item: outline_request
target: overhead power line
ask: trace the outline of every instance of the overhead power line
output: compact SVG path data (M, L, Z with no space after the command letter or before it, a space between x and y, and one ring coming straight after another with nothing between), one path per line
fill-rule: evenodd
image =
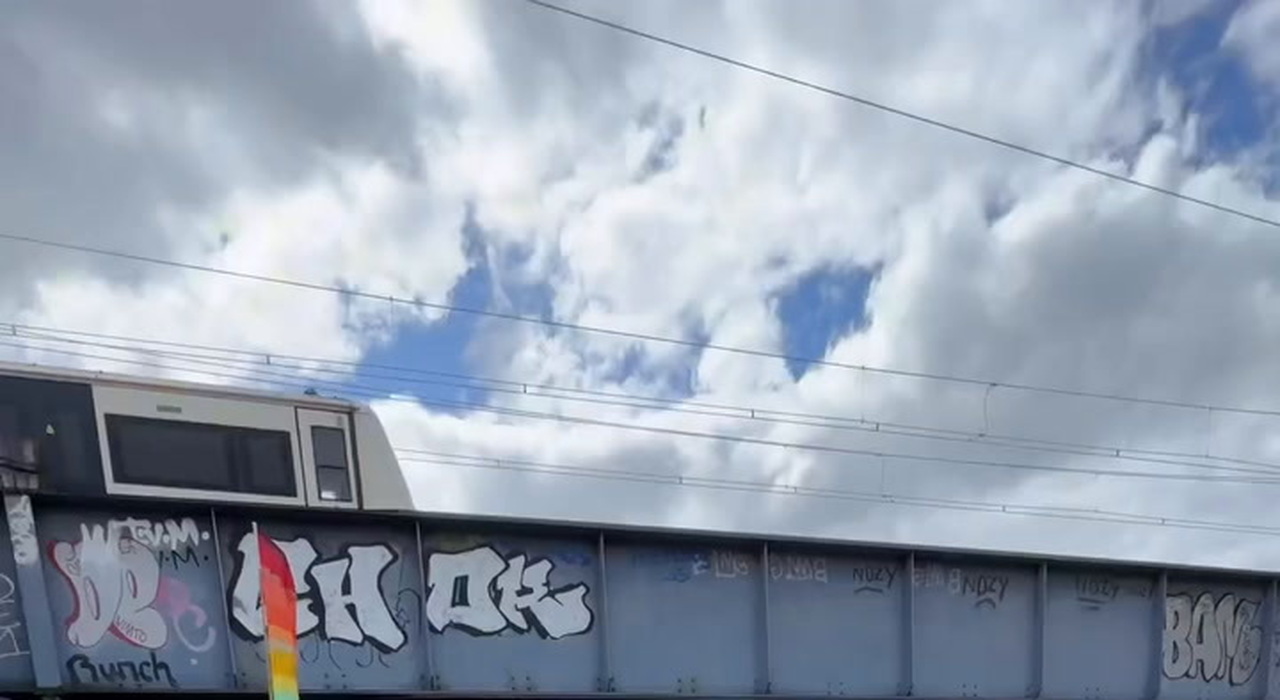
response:
M969 511L1000 515L1037 517L1092 522L1168 527L1182 529L1269 535L1280 534L1280 528L1207 520L1160 516L1103 509L1002 503L809 487L756 481L723 479L616 469L605 469L555 464L532 461L450 453L395 447L395 451L409 454L397 459L410 463L540 474L695 488L823 498L861 502L887 506Z
M955 467L990 468L1080 476L1099 476L1148 480L1267 485L1280 484L1280 476L1223 476L1073 467L941 456L839 446L710 432L596 418L585 416L494 406L478 402L434 399L407 392L387 393L357 382L335 382L302 378L292 374L274 371L268 368L245 368L217 361L174 357L174 361L233 370L240 374L230 374L203 369L169 368L240 381L252 381L297 389L325 388L363 398L403 402L437 409L460 410L602 428L642 432L676 437L797 450L818 453L894 460L908 463L950 465ZM0 341L0 346L33 349L76 357L144 366L153 369L164 367L154 361L108 356L58 348L39 347Z
M1108 459L1242 473L1269 474L1280 472L1280 464L1258 460L1166 450L1147 450L942 428L862 418L770 409L714 402L684 401L621 392L592 390L382 364L364 365L360 363L308 356L274 354L203 344L151 340L134 337L13 324L0 324L0 328L9 327L17 338L145 354L168 358L241 364L302 372L347 375L357 371L366 378L592 404L701 415L745 421L813 427L897 437ZM179 347L184 351L158 350L147 344L168 348ZM393 371L395 375L370 372L369 368ZM1224 462L1235 466L1211 463Z
M525 0L529 4L709 59L728 65L887 113L1023 154L1032 156L1119 182L1271 227L1280 228L1280 221L1148 183L1070 159L969 129L910 111L763 67L613 21L541 0Z
M393 446L397 452L408 453L408 457L397 456L398 461L470 468L483 468L624 481L645 481L681 487L760 492L764 494L827 498L852 501L873 502L877 505L975 511L988 514L1038 517L1120 524L1127 524L1264 535L1280 534L1280 528L1254 525L1078 507L999 503L880 493L863 492L751 481L713 478L679 474L663 474L571 466L482 456L470 456ZM289 386L295 388L310 386L308 381L290 382L199 370L168 368L193 374ZM357 391L373 398L391 398L378 393ZM136 364L141 362L97 356L101 359Z
M1280 410L1201 403L1088 391L1022 383L997 381L939 373L923 372L856 364L663 336L574 323L381 294L340 287L165 259L0 232L0 240L50 247L211 274L314 291L320 291L355 298L544 326L560 329L687 347L705 351L713 351L883 375L1016 391L1221 413L1280 417Z

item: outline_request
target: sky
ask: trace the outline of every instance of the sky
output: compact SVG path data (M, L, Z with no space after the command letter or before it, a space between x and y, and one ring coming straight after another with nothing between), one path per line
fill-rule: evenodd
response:
M1244 483L1220 466L1280 463L1280 365L1280 229L982 142L521 2L435 0L198 4L0 0L0 227L5 233L361 292L359 297L18 242L0 240L0 322L25 328L0 343L0 358L267 387L267 374L137 351L138 338L185 343L222 357L274 358L271 377L370 400L396 448L464 456L441 459L404 451L401 464L419 509L1279 569L1275 536L961 510L936 501L1085 509L1279 527L1280 484ZM765 0L627 3L563 0L565 7L1264 218L1280 219L1280 1L1000 2ZM479 458L593 469L595 476L462 466ZM1013 389L1014 384L1160 399L1162 405ZM734 490L668 482L678 477L763 484ZM782 493L786 489L865 494L863 500ZM1110 449L1028 449L1029 441ZM980 379L972 384L923 379L917 374Z

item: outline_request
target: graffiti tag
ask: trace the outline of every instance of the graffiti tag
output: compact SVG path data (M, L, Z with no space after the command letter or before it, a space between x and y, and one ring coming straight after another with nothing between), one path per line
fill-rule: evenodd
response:
M828 583L828 569L826 557L813 557L801 555L769 553L769 571L771 579L775 580L784 579L790 581L817 581L823 583Z
M8 510L8 519L11 535L11 542L16 563L20 566L27 566L32 565L38 561L39 548L34 532L34 521L30 499L28 495L23 494L17 497Z
M0 574L0 660L29 655L30 651L25 646L25 635L21 634L23 624L21 619L15 619L16 600L15 602L16 587L12 579L8 575Z
M493 635L508 629L523 633L533 629L543 638L557 639L588 632L595 617L585 600L590 588L581 582L552 589L548 581L554 565L545 557L529 561L523 553L504 558L490 546L483 546L459 553L433 553L428 560L428 594L426 608L428 621L434 631L441 633L451 626L475 635Z
M1005 575L981 574L972 574L964 572L960 569L952 569L950 574L949 588L953 594L961 596L975 598L974 607L995 608L1005 597L1009 584L1009 577Z
M73 612L67 621L66 638L75 646L88 649L96 646L108 632L132 645L148 649L160 649L169 639L169 621L177 632L180 642L192 651L202 652L211 648L216 638L216 630L210 625L207 612L193 601L189 590L182 580L161 576L161 562L168 555L164 548L207 539L208 533L200 530L192 520L153 522L131 518L109 521L106 525L80 526L80 539L77 543L54 541L50 548L50 558L55 568L70 585L74 601ZM189 621L194 632L204 629L203 638L195 641L181 623Z
M750 576L751 556L742 553L724 550L711 550L712 570L716 578L733 578ZM695 558L703 555L699 554ZM701 568L706 569L705 565Z
M134 540L120 537L119 532L81 525L81 539L78 543L54 542L51 549L52 563L72 587L76 603L71 617L68 621L66 635L69 642L81 648L95 647L108 631L132 645L157 650L167 642L167 628L161 615L152 606L159 592L160 578L159 564L150 550Z
M878 565L866 564L853 567L852 575L855 586L855 594L864 592L882 594L892 587L899 571L897 567L890 565Z
M305 537L288 541L274 540L284 553L295 582L298 598L296 617L298 637L304 637L318 630L323 638L359 646L367 642L382 652L395 652L405 645L407 638L383 596L380 586L381 575L399 558L386 544L345 546L340 556L319 562L316 548ZM233 623L238 632L249 640L261 640L263 636L257 540L250 531L241 538L237 547L238 563L230 594Z
M1171 680L1198 678L1206 682L1225 679L1233 686L1248 683L1257 668L1262 648L1262 629L1258 622L1260 606L1258 602L1238 597L1231 593L1223 594L1216 602L1210 593L1204 592L1194 598L1186 593L1166 597L1163 657L1163 674Z
M162 681L172 688L178 687L168 663L158 660L153 650L148 660L139 662L127 661L95 662L83 654L77 654L68 659L66 666L72 683L77 685L85 683L83 674L87 676L92 684L108 684L123 685L130 682L136 685L157 683Z

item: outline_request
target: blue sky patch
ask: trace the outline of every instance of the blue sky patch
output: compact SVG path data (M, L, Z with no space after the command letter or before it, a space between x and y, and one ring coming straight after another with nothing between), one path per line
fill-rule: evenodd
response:
M489 396L484 384L464 378L481 374L469 363L467 350L483 317L474 314L451 313L442 320L428 325L417 323L403 324L396 329L390 342L372 348L366 353L356 379L362 385L375 387L379 390L409 393L426 400L478 403L485 402ZM452 290L448 303L459 307L486 310L492 306L493 279L487 253L479 229L469 214L462 230L469 268ZM396 371L391 367L424 370L424 373ZM452 413L466 411L432 408Z
M875 270L822 267L807 273L777 296L777 312L783 329L784 351L788 356L799 358L822 358L836 341L848 333L863 328L866 323L866 302L870 287L879 271ZM791 375L797 380L805 374L811 363L794 360L787 363Z
M357 376L358 383L385 391L409 393L426 401L459 402L474 404L487 404L495 391L518 390L518 377L510 377L501 372L503 348L484 345L490 337L510 338L509 329L516 322L474 314L453 312L432 324L408 323L396 328L391 341L368 350ZM457 307L549 319L552 315L553 288L548 282L526 282L520 272L532 257L530 251L514 246L495 248L487 244L483 231L470 211L462 230L468 269L451 291L448 303ZM432 410L455 414L470 413L470 409L433 406ZM411 368L416 371L406 372L395 368Z
M1203 157L1209 161L1229 160L1263 140L1274 116L1272 107L1263 102L1264 88L1256 83L1247 66L1236 52L1222 49L1222 38L1233 16L1242 3L1238 0L1223 0L1191 19L1174 25L1157 29L1152 36L1148 56L1155 70L1169 78L1185 94L1189 109L1202 116Z

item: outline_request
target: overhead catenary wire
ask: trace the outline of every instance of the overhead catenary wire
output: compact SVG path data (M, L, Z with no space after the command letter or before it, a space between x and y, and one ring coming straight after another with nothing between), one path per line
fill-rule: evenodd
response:
M1261 485L1280 485L1280 476L1227 476L1070 467L907 453L890 450L877 450L702 431L565 414L495 406L469 401L431 399L408 392L386 393L356 382L333 382L312 380L264 368L258 369L224 365L216 360L199 360L191 358L168 358L174 361L217 367L241 372L234 374L178 367L173 369L240 381L255 381L297 389L323 386L358 397L408 403L440 409L463 410L505 416L704 440L789 449L800 451L895 460L903 463L947 465L957 467L1000 469L1068 475L1173 481ZM36 347L39 350L87 359L140 365L152 368L162 367L153 361L114 357L57 348ZM2 347L25 347L18 343L0 341Z
M683 487L837 499L889 506L914 507L970 511L1001 515L1040 517L1092 522L1169 527L1183 529L1268 535L1280 534L1280 528L1209 520L1161 516L1104 509L1005 503L919 496L885 494L839 489L820 488L761 482L645 472L631 470L593 468L479 455L465 455L397 447L396 451L410 456L397 456L399 460L411 463L566 476Z
M1056 441L990 433L986 430L974 432L887 421L690 400L681 401L619 392L592 390L382 364L369 364L307 356L275 354L203 344L148 340L134 337L1 323L13 330L14 337L169 357L249 364L312 373L347 374L357 370L367 378L462 389L468 389L582 403L673 412L750 421L870 433L893 437L930 440L1164 465L1257 474L1280 473L1280 464L1229 456ZM429 379L379 374L368 370L372 368L445 379ZM147 348L147 344L203 351L199 353ZM117 341L113 343L78 339L86 337ZM331 369L322 365L333 365L345 369Z
M1090 391L1015 382L1008 382L940 373L908 370L851 363L658 335L463 306L364 291L343 287L233 270L209 265L184 262L66 242L0 232L0 240L55 248L210 274L313 291L331 293L353 298L543 326L563 330L610 336L641 342L661 343L705 351L711 351L906 378L1079 398L1233 414L1280 417L1279 409L1214 404Z
M1280 533L1280 529L1263 526L1114 511L1104 509L998 503L880 493L876 494L792 485L766 484L759 489L750 487L750 482L738 482L686 475L668 475L664 483L693 488L721 488L735 490L759 490L777 495L806 496L869 501L888 506L932 507L942 509L979 511L992 514L1058 518L1109 523L1166 526L1173 528L1270 535ZM526 462L532 466L512 467L522 461L488 457L464 457L454 454L453 466L553 473L548 464L538 468L536 462ZM624 481L636 481L637 475L609 470L557 465L561 474L593 473L594 478L612 478ZM186 370L175 368L188 373L253 382L252 376L226 374L205 370ZM398 459L410 462L431 463L425 458L412 457L413 453L432 455L432 451L392 446L397 452L408 453L411 457ZM265 384L289 385L295 388L309 386L305 381L286 382L270 379L257 379ZM376 392L363 392L357 389L353 393L371 398L388 398ZM663 481L663 475L639 473L651 479ZM465 462L460 459L492 461L492 466L472 461ZM102 359L129 363L131 361L108 357ZM443 464L449 461L436 459Z
M1165 196L1271 227L1280 228L1280 221L1132 178L1071 159L923 115L898 107L767 68L720 53L645 31L614 21L542 0L524 0L529 4L679 50L800 87L993 145L1002 148L1041 159Z

